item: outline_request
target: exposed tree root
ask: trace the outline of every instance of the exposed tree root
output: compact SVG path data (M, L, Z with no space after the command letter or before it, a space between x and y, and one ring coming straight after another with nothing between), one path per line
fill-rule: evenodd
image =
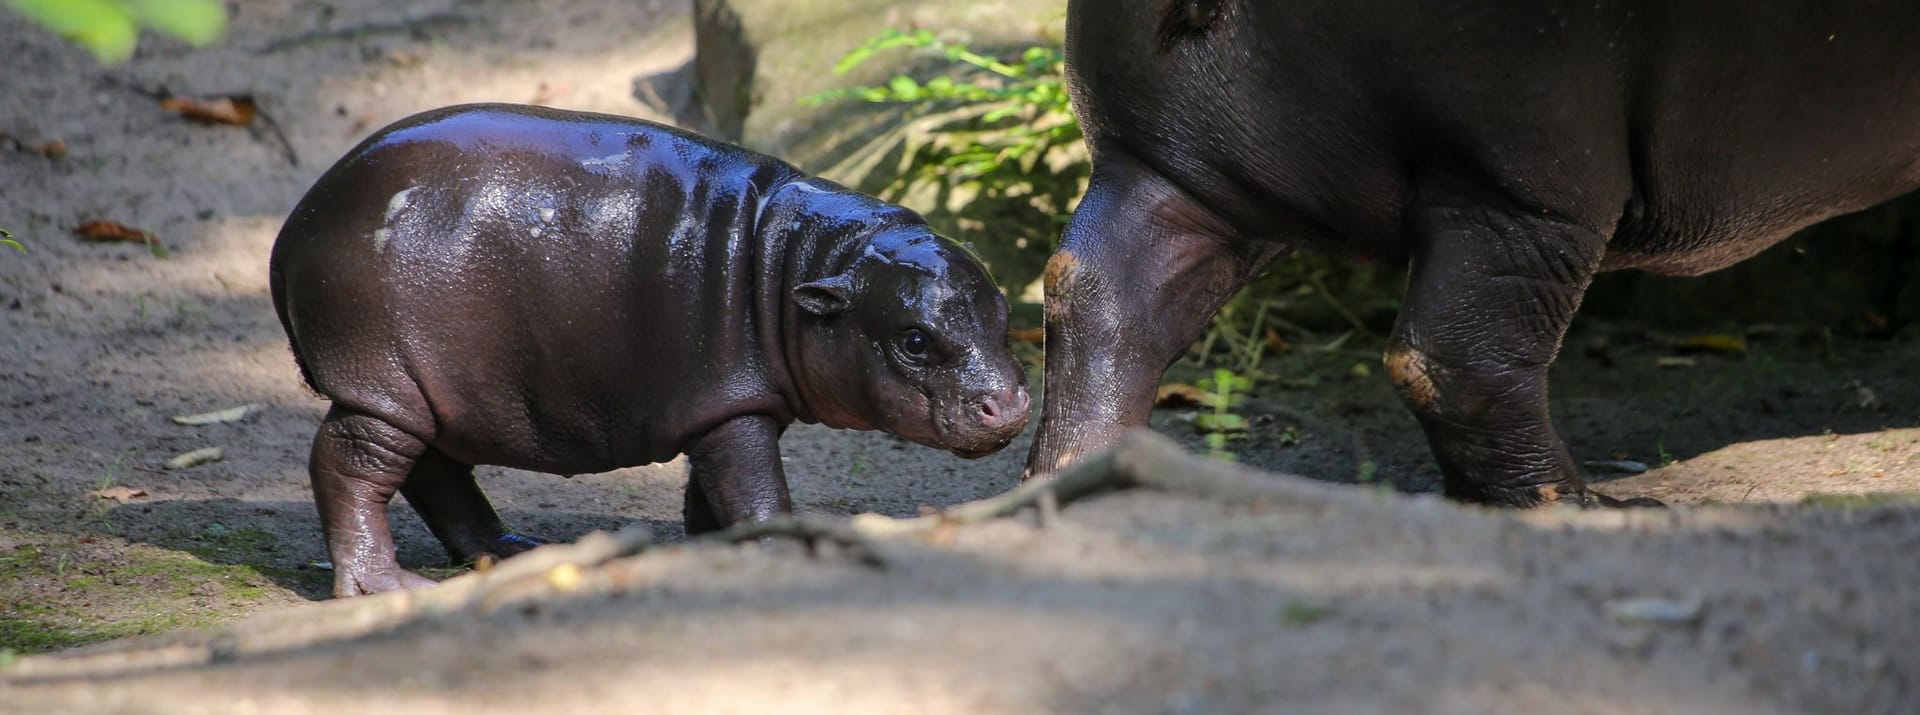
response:
M1336 503L1344 500L1356 503L1372 499L1364 493L1253 469L1192 454L1168 439L1143 428L1125 434L1117 443L1046 479L1029 481L1004 494L961 504L931 515L901 520L867 513L853 518L850 525L863 535L874 538L926 532L943 527L962 526L1010 516L1030 507L1045 509L1049 500L1056 500L1059 507L1108 491L1141 488L1225 501L1279 500Z
M244 655L279 652L391 631L410 624L534 604L561 594L601 593L613 589L601 564L640 553L656 545L647 529L634 527L615 533L595 532L571 544L546 545L488 568L452 578L431 589L339 600L268 614L216 631L162 636L25 659L3 673L9 679L37 680L182 667L225 661ZM957 505L933 515L900 519L865 513L848 520L801 515L742 525L694 539L688 544L748 542L770 538L797 538L815 550L821 541L835 544L867 566L885 567L881 541L990 521L1056 501L1061 506L1108 491L1143 488L1226 501L1280 501L1331 506L1372 502L1369 493L1274 475L1190 454L1167 438L1137 429L1112 446L1046 480L1032 480L1002 495Z

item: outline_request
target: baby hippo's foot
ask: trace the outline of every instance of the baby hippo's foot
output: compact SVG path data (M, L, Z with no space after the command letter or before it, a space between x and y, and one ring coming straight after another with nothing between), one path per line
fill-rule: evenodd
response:
M382 568L362 569L338 569L335 574L334 597L341 598L403 590L425 589L435 586L437 582L405 570L395 565Z
M499 561L525 552L546 544L545 540L510 530L503 530L491 539L477 540L477 542L459 550L449 549L451 557L456 564L471 565L485 561Z

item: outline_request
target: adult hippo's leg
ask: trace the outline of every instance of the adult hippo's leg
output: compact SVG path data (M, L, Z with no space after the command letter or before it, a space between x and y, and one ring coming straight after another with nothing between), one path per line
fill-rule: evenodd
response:
M723 528L697 479L690 478L686 488L683 512L683 520L686 535L690 537L719 530Z
M1047 475L1112 442L1126 429L1146 425L1161 374L1202 334L1212 315L1278 252L1246 255L1256 242L1225 240L1210 212L1161 177L1117 152L1101 155L1087 191L1046 269L1046 356L1043 413L1024 478Z
M325 416L314 442L310 460L310 476L329 553L335 571L334 596L341 597L432 586L433 581L401 569L397 563L386 510L389 502L427 448L423 442L386 422L335 404Z
M1588 493L1568 451L1552 425L1548 405L1548 370L1603 254L1606 238L1598 231L1550 215L1503 211L1448 197L1427 197L1410 215L1411 264L1407 292L1384 362L1390 379L1423 426L1443 475L1448 497L1510 506L1535 506L1569 500L1578 504L1618 502Z
M455 461L438 450L429 447L418 459L400 489L410 505L418 512L436 538L441 542L454 562L462 564L472 563L483 557L503 559L542 545L544 541L507 529L475 481L472 466Z
M686 517L687 535L692 536L745 522L760 521L792 512L791 500L780 459L778 443L785 426L765 415L747 415L730 420L711 431L688 450L690 482L688 486Z

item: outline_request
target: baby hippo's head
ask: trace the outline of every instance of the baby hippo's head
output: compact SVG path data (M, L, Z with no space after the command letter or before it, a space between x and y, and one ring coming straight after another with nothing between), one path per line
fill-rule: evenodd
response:
M1024 367L1010 354L1007 304L981 264L967 250L919 225L893 227L871 237L865 248L842 272L793 287L790 298L798 309L796 382L814 420L836 427L881 430L967 458L976 458L1003 449L1027 425L1030 403Z

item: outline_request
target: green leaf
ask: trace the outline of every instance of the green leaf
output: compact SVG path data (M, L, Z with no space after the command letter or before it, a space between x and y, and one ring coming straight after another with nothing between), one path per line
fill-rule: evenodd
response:
M130 58L137 43L137 29L133 18L123 4L109 0L7 0L8 5L38 24L87 49L103 64L115 64Z
M133 0L131 12L140 23L157 31L177 38L197 47L207 45L218 39L226 30L227 18L224 6L216 0Z
M1018 114L1023 108L1018 105L1009 105L992 111L982 116L982 121L988 123L994 123L1013 115Z
M9 239L0 239L0 245L10 246L23 254L27 252L23 245L17 241Z
M897 75L889 81L888 88L898 101L913 101L919 98L922 93L920 85L913 79L905 75Z
M1193 425L1198 430L1209 433L1242 432L1247 430L1248 426L1247 420L1241 415L1229 413L1201 413L1194 417Z
M1223 387L1222 392L1237 392L1249 390L1252 386L1252 381L1248 378L1240 376L1225 368L1216 368L1213 380L1215 385Z
M873 56L876 50L870 45L857 48L849 52L840 59L833 68L834 75L844 74Z

